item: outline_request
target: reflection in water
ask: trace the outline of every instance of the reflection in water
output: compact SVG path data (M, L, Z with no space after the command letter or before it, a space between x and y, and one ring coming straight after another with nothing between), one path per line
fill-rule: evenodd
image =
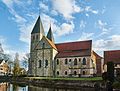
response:
M49 88L38 87L32 86L25 86L22 84L23 85L18 84L20 85L16 84L4 83L0 83L0 91L94 91L94 89L92 88L80 88L80 90L67 89L63 89Z

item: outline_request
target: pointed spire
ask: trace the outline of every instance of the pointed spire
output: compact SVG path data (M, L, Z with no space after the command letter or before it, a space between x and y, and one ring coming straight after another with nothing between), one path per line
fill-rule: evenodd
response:
M44 35L45 35L44 30L40 16L39 16L37 20L31 33L32 34L36 33L40 33Z
M54 42L54 39L51 27L51 23L50 26L47 36L47 38L53 42Z

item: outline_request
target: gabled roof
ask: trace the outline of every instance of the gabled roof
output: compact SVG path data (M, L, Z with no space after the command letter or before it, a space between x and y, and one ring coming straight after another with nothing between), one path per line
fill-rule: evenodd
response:
M104 58L105 64L108 62L112 61L112 62L116 63L120 63L120 50L112 50L108 51L104 51Z
M88 40L86 41L82 41L72 42L62 43L56 44L57 50L58 48L58 53L56 57L70 57L85 56L90 56L91 54L92 40Z
M42 33L44 36L45 32L44 34L44 29L42 23L40 16L39 16L37 20L31 33L31 34L38 33Z
M103 58L94 51L92 51L94 55L95 55L97 59L101 59Z
M54 43L47 38L45 37L51 46L52 47L57 50L57 49Z
M56 50L57 50L57 49L54 43L47 38L48 37L43 36L43 38L41 40L45 39L50 45L50 46ZM35 49L40 49L36 47L40 45L38 44L41 42L38 42L37 46L36 45Z
M51 26L50 26L47 36L47 37L50 41L54 42L54 39L52 31Z

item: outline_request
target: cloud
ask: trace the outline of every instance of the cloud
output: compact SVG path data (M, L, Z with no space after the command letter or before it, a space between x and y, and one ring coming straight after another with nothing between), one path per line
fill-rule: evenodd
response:
M100 39L93 42L93 49L99 53L103 56L103 51L108 50L115 50L120 48L120 35L113 35L109 37L107 38L109 39Z
M80 22L80 28L83 29L85 28L86 24L86 22L82 20Z
M98 14L98 10L95 10L90 7L91 6L86 6L85 9L86 12L90 12L94 14Z
M70 19L74 18L72 15L72 14L77 13L81 11L81 9L77 4L76 6L76 1L74 0L52 0L53 9L64 16L65 19Z
M73 33L74 26L73 22L69 23L64 23L60 26L60 30L57 31L57 35L60 36L68 34Z
M100 29L102 32L100 35L104 35L109 33L112 28L113 27L109 27L109 25L105 22L101 21L103 20L98 20L96 24L96 27Z
M42 2L40 2L39 7L44 11L49 11L48 6Z
M82 34L80 38L77 40L91 40L93 37L94 33L88 33L82 32Z

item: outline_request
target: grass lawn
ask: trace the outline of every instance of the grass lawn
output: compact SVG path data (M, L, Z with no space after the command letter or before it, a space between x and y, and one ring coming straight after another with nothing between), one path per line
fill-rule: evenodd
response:
M97 77L85 78L58 78L46 77L27 77L25 78L32 79L42 79L55 80L80 80L89 81L93 81L102 80L102 77Z

